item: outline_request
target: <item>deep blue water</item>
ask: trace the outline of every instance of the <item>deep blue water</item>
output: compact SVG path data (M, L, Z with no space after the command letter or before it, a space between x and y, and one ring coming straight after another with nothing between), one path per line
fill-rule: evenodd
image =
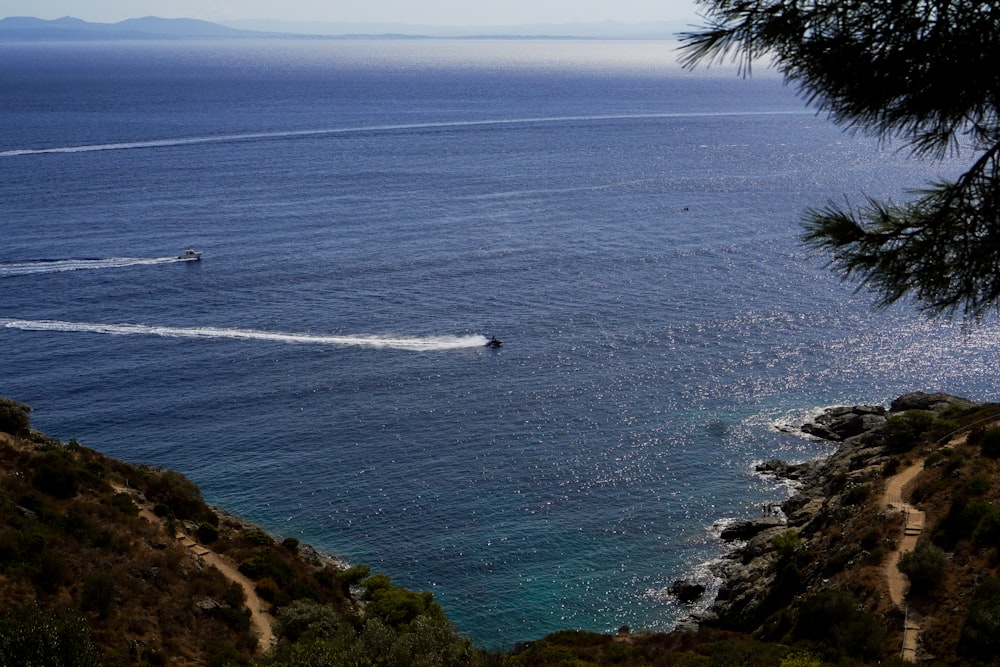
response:
M994 398L998 327L992 321L964 332L958 326L927 322L904 306L877 313L797 244L802 209L851 196L905 197L905 189L957 171L957 164L925 165L865 137L847 135L808 109L769 72L744 81L729 69L681 72L664 42L350 41L237 43L0 45L0 392L34 405L34 426L126 459L178 469L198 483L208 499L267 527L386 573L401 585L432 590L460 629L485 645L504 646L558 629L668 628L684 611L662 589L723 551L710 528L719 519L752 515L784 491L750 474L753 461L777 456L800 459L823 454L823 446L776 431L772 424L833 403L882 402L913 388ZM172 260L187 245L205 251L200 264ZM507 343L497 352L481 346L494 333Z

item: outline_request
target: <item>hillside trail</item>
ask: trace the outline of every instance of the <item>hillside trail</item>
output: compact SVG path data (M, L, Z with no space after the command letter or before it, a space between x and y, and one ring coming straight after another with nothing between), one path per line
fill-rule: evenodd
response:
M909 612L905 599L909 589L909 579L899 571L897 565L904 554L914 550L925 525L925 514L903 500L903 490L924 468L924 461L920 460L897 473L888 479L883 497L883 505L903 513L905 517L903 535L897 549L888 555L883 570L888 586L890 598L894 605L905 612L904 633L901 652L901 657L908 662L916 662L921 621L918 615Z
M263 655L273 647L277 640L274 630L276 619L267 610L267 603L258 596L254 583L239 571L234 563L228 558L198 543L178 526L175 538L186 552L203 563L213 567L229 580L239 585L245 593L247 607L251 615L250 621L252 630L258 639L259 652ZM111 484L117 492L129 493L139 508L139 516L166 531L166 521L154 513L149 503L136 497L132 490L121 485Z

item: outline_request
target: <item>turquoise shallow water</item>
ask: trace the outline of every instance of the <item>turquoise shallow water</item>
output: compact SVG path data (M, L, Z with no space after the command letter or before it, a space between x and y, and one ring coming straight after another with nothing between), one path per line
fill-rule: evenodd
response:
M760 503L785 491L749 473L758 458L820 456L823 446L776 431L771 424L832 403L883 402L912 388L992 398L997 360L992 322L969 330L923 320L904 307L876 313L797 244L799 211L847 193L897 197L956 166L927 167L818 119L772 76L743 81L729 71L679 72L663 42L362 42L1 45L0 226L0 392L33 404L35 426L127 459L175 468L195 479L209 499L285 535L384 571L405 586L433 590L459 628L485 645L507 645L558 629L668 628L683 612L662 590L722 551L710 527L719 519L755 515ZM173 261L187 245L206 252L199 264ZM493 333L506 341L501 351L481 347Z

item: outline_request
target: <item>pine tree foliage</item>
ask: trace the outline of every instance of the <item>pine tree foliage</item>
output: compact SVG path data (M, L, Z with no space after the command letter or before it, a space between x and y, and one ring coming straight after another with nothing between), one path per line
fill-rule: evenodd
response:
M734 59L747 74L755 60L769 58L789 83L794 84L807 101L845 127L904 142L916 155L938 160L949 154L970 154L974 160L968 170L954 181L941 181L912 192L915 200L902 205L869 200L858 208L833 204L806 212L804 240L830 255L833 269L873 290L883 307L909 296L928 314L976 320L996 309L1000 300L1000 36L1000 3L965 0L701 0L708 26L684 36L685 65Z

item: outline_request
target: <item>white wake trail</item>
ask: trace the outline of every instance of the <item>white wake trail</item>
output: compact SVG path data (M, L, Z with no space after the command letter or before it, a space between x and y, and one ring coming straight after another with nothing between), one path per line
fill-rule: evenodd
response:
M75 259L47 260L7 263L0 263L0 278L18 276L84 270L108 269L176 263L190 260L174 256L175 257L141 258L120 257L96 259Z
M113 335L149 335L174 338L255 340L296 344L312 344L342 347L350 346L380 349L392 349L422 352L484 347L488 339L482 335L413 337L372 335L321 335L301 333L274 332L246 329L236 329L205 327L172 327L138 324L109 324L44 320L31 320L0 318L0 328L17 329L26 331L79 332Z
M538 117L503 119L435 122L283 131L229 134L209 136L79 145L42 148L23 148L0 151L0 158L9 158L23 156L174 147L202 144L229 143L245 141L274 140L340 135L360 133L494 126L553 124L575 122L712 117L747 116L799 115L813 112L796 110L792 111L695 112Z

